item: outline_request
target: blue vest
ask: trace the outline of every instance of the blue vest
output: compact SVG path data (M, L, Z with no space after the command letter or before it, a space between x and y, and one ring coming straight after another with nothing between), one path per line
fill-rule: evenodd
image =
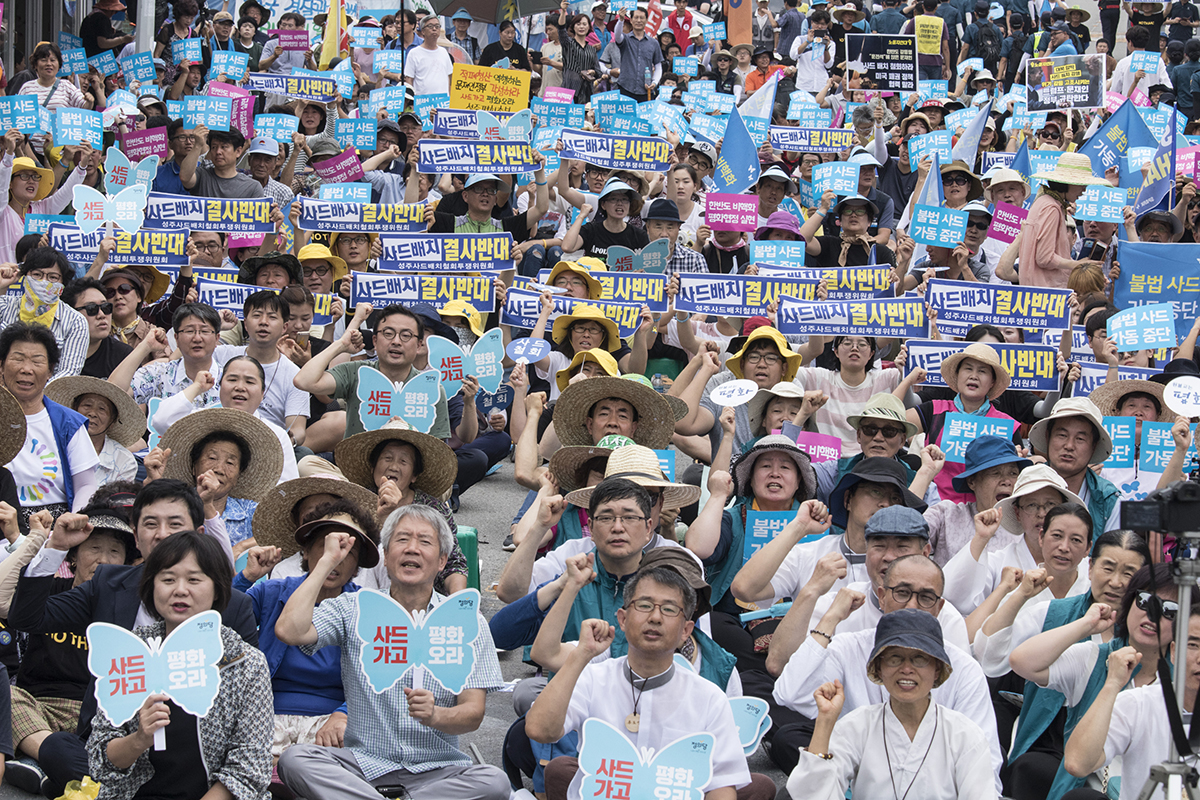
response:
M711 604L715 609L728 591L734 578L743 565L743 557L745 534L745 523L746 513L752 509L753 497L740 497L732 508L723 513L732 517L732 535L729 549L723 562L719 564L705 565L706 579L711 587ZM799 509L799 501L792 501L792 512Z
M551 549L555 549L571 540L584 539L579 512L587 510L568 503L556 527L556 534Z
M74 489L68 447L69 443L81 427L87 425L87 418L71 409L56 403L47 397L43 397L43 402L49 416L60 460L63 466L62 482L68 510L73 509Z
M1090 469L1086 469L1084 483L1089 493L1087 505L1093 522L1093 541L1103 534L1105 524L1120 498L1120 491L1115 485L1106 479L1097 475Z

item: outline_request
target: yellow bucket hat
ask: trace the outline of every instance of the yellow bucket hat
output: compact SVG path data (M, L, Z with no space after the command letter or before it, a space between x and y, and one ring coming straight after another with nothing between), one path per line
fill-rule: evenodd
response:
M557 278L565 272L569 271L580 276L586 283L588 290L588 298L593 299L599 299L602 293L602 288L598 280L591 275L588 267L578 262L564 260L557 263L551 271L546 283L552 286ZM586 259L591 262L595 259Z
M27 157L18 157L13 160L11 174L15 175L25 171L35 171L39 176L39 185L37 193L33 199L35 202L43 199L50 195L53 190L55 181L52 170L42 168L34 161Z
M457 298L447 302L438 312L443 316L461 317L466 319L471 330L476 336L482 336L484 332L482 315L477 309L464 299Z
M333 272L333 278L335 282L346 277L348 271L346 262L334 254L327 245L315 244L304 245L297 254L297 259L303 264L307 260L324 260L331 265Z
M613 377L620 377L618 365L612 355L607 351L597 348L587 350L576 353L568 366L556 372L556 382L560 391L564 390L568 385L575 372L583 363L589 359L600 365L607 375Z
M785 337L775 328L765 325L757 328L749 334L741 349L727 359L726 365L736 378L740 379L744 377L742 366L742 360L749 349L758 342L765 339L773 343L785 360L785 366L781 381L793 381L803 359L801 355L792 351Z

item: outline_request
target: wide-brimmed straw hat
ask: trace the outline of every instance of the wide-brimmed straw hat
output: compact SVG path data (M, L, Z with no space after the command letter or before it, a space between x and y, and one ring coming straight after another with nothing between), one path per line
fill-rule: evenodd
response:
M773 342L785 361L782 381L792 381L803 360L801 355L792 351L785 337L776 329L767 325L756 328L746 338L741 348L726 360L726 366L738 380L744 378L744 371L742 367L742 361L749 348L759 341L764 339Z
M1044 488L1053 488L1060 492L1064 503L1074 503L1086 507L1082 499L1068 488L1064 479L1048 464L1040 463L1023 468L1014 486L1012 495L997 501L996 507L1001 513L1001 524L1008 531L1015 534L1023 534L1018 515L1017 501L1021 498L1032 494Z
M302 263L307 260L324 260L331 265L333 278L335 282L345 277L348 273L347 263L341 258L332 253L329 247L323 244L315 244L311 243L301 248L295 257Z
M663 509L678 509L697 501L701 493L699 486L677 483L667 480L660 469L658 458L652 449L634 444L611 450L605 469L605 479L624 478L650 490L660 490L663 494ZM584 487L570 492L566 497L567 501L581 508L588 508L594 487Z
M1117 409L1124 398L1131 394L1142 393L1153 397L1157 402L1160 416L1165 407L1164 392L1164 384L1148 380L1130 379L1124 379L1103 384L1089 394L1089 398L1096 406L1103 416L1118 416Z
M415 430L401 420L391 420L379 429L355 434L337 444L335 448L335 459L348 479L362 487L374 491L374 460L372 456L382 443L393 441L410 444L420 454L422 461L422 470L413 477L412 486L438 498L452 487L457 477L458 465L454 451L440 439Z
M882 683L878 670L880 657L888 647L897 647L919 651L938 661L940 665L939 673L933 684L934 689L940 686L950 677L953 669L944 646L941 624L935 616L925 611L905 608L897 610L882 616L877 624L874 645L866 666L868 678L877 685Z
M652 388L636 381L623 378L598 376L571 384L563 390L555 406L554 415L555 430L562 446L592 446L594 442L586 429L586 421L594 404L608 398L617 398L632 404L637 414L636 427L631 438L637 443L653 449L665 449L669 444L675 428L675 415L665 399Z
M252 519L252 529L257 545L279 547L285 559L300 550L294 534L297 526L293 516L294 509L301 501L313 495L326 494L350 501L360 508L370 512L377 507L378 499L376 494L346 479L336 467L328 464L329 472L293 479L278 485L269 491L258 504Z
M591 273L589 268L574 261L558 261L552 269L545 283L552 286L556 278L564 272L570 271L578 275L586 282L589 299L599 299L603 291L601 284Z
M1081 417L1092 424L1097 433L1096 445L1089 464L1101 464L1112 454L1112 439L1103 426L1102 416L1096 405L1089 398L1072 397L1059 400L1055 405L1050 415L1034 424L1029 433L1029 441L1037 452L1047 455L1049 432L1053 421L1071 417Z
M193 470L193 449L198 442L211 433L220 432L243 443L249 456L248 462L228 494L232 497L260 500L278 483L283 467L283 455L278 436L263 422L251 414L235 409L210 408L190 413L173 423L162 437L159 447L173 451L164 471L164 477L178 479L195 486L196 476Z
M747 409L751 434L756 436L756 432L763 423L766 408L772 399L779 397L802 400L804 396L804 389L793 381L782 381L769 388L761 388L747 404Z
M622 342L616 322L606 317L600 309L592 305L580 304L575 306L570 314L561 314L555 319L552 329L552 340L556 343L560 343L568 337L568 330L571 324L578 321L589 321L594 322L604 327L608 334L606 348L611 352L615 352L621 348Z
M816 496L816 478L809 456L797 446L796 442L785 436L772 434L758 439L756 443L736 460L732 468L734 480L735 495L749 496L752 491L751 481L754 465L760 456L769 452L783 452L795 461L800 475L800 488L804 500Z
M586 361L590 360L600 365L606 374L611 377L620 377L620 372L616 361L608 351L598 348L593 348L575 353L567 367L557 371L555 375L556 383L561 393L568 385L575 371Z
M907 419L903 402L890 393L882 392L870 397L860 413L847 416L847 421L853 429L858 430L864 419L893 422L903 426L906 439L913 437L919 432L917 427Z
M858 22L865 18L865 13L852 4L848 4L834 9L830 12L831 16L841 22L845 23L844 16L852 13L854 18L850 22Z
M1053 170L1046 172L1035 173L1032 177L1049 182L1055 182L1069 185L1084 186L1098 185L1111 186L1111 182L1104 178L1094 176L1091 160L1087 155L1076 152L1065 152L1059 158Z
M615 449L636 444L631 438L614 434L602 438L595 446L571 446L559 448L550 458L547 468L558 484L559 493L565 496L584 486L585 480L581 479L580 470L583 465L595 458L607 459Z
M125 265L117 267L111 267L104 272L100 279L103 284L115 276L128 275L135 278L140 282L143 293L143 303L151 304L162 298L170 287L171 279L152 265Z
M50 195L54 188L55 180L52 170L43 168L30 158L22 156L13 159L11 171L12 176L27 171L35 171L39 176L39 185L38 190L33 199L35 202L43 199Z
M277 265L285 269L289 276L289 283L302 284L303 280L303 269L297 257L291 254L275 251L262 256L256 256L245 260L241 265L239 271L238 281L243 284L254 285L257 274L262 267L273 264Z
M1089 20L1091 16L1090 12L1087 10L1077 6L1073 6L1065 10L1068 19L1073 12L1078 12L1082 15L1081 22L1085 22Z
M1027 199L1031 191L1029 184L1021 173L1015 170L1008 168L1001 168L992 173L989 184L984 193L984 197L987 202L994 202L992 198L992 191L998 184L1009 183L1019 183L1023 186L1024 192L1024 198Z
M914 122L918 121L923 123L928 131L932 131L934 127L927 115L919 112L915 112L908 115L900 125L900 134L902 139L906 136L908 127Z
M943 178L949 174L956 173L961 173L966 175L970 180L969 189L967 199L968 201L980 198L983 194L983 186L981 181L978 177L965 162L956 160L946 164L940 165L940 173Z
M115 407L116 416L105 434L122 446L130 447L141 439L146 430L146 416L128 394L111 382L97 378L80 375L61 377L52 381L46 386L45 395L56 403L74 409L77 399L86 394L101 395Z
M13 395L4 387L0 387L0 464L8 465L23 448L26 438L26 420L20 405Z
M947 386L955 393L959 393L957 374L961 362L969 358L985 364L992 368L995 380L992 388L987 395L989 400L994 400L1007 389L1011 380L1009 372L1003 365L995 349L986 344L976 342L944 359L940 366L940 372Z
M371 533L361 528L351 515L339 511L334 518L315 519L296 528L293 538L297 550L307 547L312 540L319 537L323 540L327 534L335 532L349 533L359 541L360 547L358 558L359 567L369 569L378 565L380 560L379 542ZM349 581L354 576L346 576Z

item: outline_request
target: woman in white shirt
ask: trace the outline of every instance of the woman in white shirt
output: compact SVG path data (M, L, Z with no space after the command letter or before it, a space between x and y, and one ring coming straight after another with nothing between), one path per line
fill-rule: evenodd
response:
M884 703L861 707L838 719L845 697L840 681L823 684L814 694L818 710L812 738L788 780L787 789L793 799L842 800L848 787L856 797L907 797L919 782L918 796L924 800L984 800L997 797L987 744L978 725L965 715L932 702L931 690L947 680L952 670L936 617L917 609L902 609L882 616L876 628L875 644L867 665L868 678L886 688L889 697Z

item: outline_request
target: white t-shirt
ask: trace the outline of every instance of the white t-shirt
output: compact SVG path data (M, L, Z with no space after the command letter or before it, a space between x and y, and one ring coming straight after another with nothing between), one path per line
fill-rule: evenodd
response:
M427 95L448 94L450 90L450 79L453 69L453 62L446 50L440 47L430 50L423 47L415 47L407 53L404 73L406 78L413 78L414 95L418 97Z
M1121 785L1120 800L1135 800L1149 775L1150 766L1168 759L1170 732L1161 687L1156 683L1122 691L1115 701L1104 749L1106 764L1121 756ZM1152 800L1162 800L1163 794L1161 787L1152 795ZM1187 760L1195 766L1195 758Z
M770 582L775 597L773 602L779 602L785 597L796 597L805 584L812 578L817 561L830 552L840 552L848 562L847 575L836 581L828 592L836 594L839 589L852 583L869 581L864 555L854 554L845 544L843 535L827 535L813 541L794 546L784 558Z
M821 389L829 398L828 402L813 415L818 429L823 434L839 436L842 440L841 457L857 455L862 450L857 442L857 433L847 420L848 416L859 413L874 394L882 392L891 393L898 385L901 378L900 371L894 368L882 369L876 365L866 372L863 382L857 387L849 386L837 372L818 367L799 367L795 380L806 391Z
M27 428L25 443L19 452L7 466L17 486L18 499L23 506L40 506L66 502L64 460L60 455L48 411L44 408L36 414L25 416ZM83 473L99 465L99 459L84 423L68 443L68 460L73 474Z

